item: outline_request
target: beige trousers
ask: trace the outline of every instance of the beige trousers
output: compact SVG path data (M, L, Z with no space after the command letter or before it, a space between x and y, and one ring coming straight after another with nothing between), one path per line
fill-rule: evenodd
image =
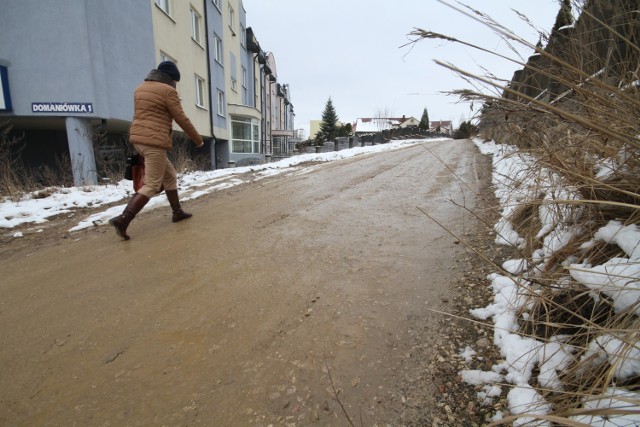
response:
M165 190L177 190L177 174L174 167L168 158L166 149L140 144L132 144L137 152L144 157L145 163L145 173L144 184L137 192L149 198L157 194L163 185Z

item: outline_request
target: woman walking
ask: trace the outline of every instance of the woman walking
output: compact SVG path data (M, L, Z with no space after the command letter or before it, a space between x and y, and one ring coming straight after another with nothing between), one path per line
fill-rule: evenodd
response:
M173 212L172 221L176 223L193 215L182 210L179 201L177 187L177 172L167 156L167 151L172 148L172 124L174 120L182 128L197 147L203 147L204 141L182 109L175 82L180 81L180 73L176 65L170 61L164 61L148 74L144 82L134 90L134 116L130 129L130 140L138 153L144 157L145 165L144 185L136 192L125 208L122 214L109 220L119 236L128 241L127 228L133 219L147 203L152 196L160 192L163 186Z

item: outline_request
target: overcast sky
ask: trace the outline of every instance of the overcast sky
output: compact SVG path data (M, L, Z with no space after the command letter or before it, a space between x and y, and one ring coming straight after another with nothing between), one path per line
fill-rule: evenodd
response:
M309 135L309 120L320 120L326 103L330 96L340 121L353 123L358 117L372 117L387 110L393 117L412 116L419 120L425 107L428 111L430 120L451 120L456 125L471 118L477 109L441 92L470 87L469 83L434 62L438 60L451 63L464 70L485 74L481 66L498 77L510 79L518 66L471 48L435 40L424 40L412 46L401 47L410 41L408 35L415 27L441 33L517 58L507 45L488 28L435 0L243 0L247 16L247 26L252 28L263 50L274 53L279 84L289 84L295 115L295 129L305 129L305 136ZM535 45L539 39L536 32L512 10L521 11L538 30L549 32L559 9L558 0L469 0L461 2L483 12ZM521 47L520 52L526 59L534 50ZM453 0L445 0L450 4L460 6Z

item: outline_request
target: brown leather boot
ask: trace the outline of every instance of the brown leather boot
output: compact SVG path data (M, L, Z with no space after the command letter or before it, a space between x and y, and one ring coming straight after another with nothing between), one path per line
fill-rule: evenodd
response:
M177 189L173 190L165 190L166 195L172 209L173 213L172 218L172 222L178 222L185 219L192 217L192 214L184 212L181 208L181 206L179 202L178 193Z
M109 220L109 224L115 228L117 235L121 237L125 240L129 240L130 238L126 232L128 226L133 219L147 203L150 199L148 197L136 192L125 208L122 214Z

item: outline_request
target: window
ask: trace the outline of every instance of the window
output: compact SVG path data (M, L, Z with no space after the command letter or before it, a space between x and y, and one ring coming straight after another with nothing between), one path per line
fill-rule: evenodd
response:
M203 79L196 75L195 78L196 101L196 105L200 107L205 108L205 82Z
M221 64L223 64L223 57L222 40L216 35L214 35L214 56L215 60Z
M247 72L246 68L243 66L241 67L241 71L242 97L244 105L250 105L251 99L249 95L248 89L247 86Z
M231 89L235 92L237 92L237 80L235 78L231 78Z
M7 67L3 66L0 66L0 111L12 111L12 106L10 92L8 85L8 76Z
M176 64L177 64L177 60L176 60L172 57L168 55L165 52L161 51L160 52L160 62L169 61L173 62Z
M230 3L228 9L229 26L231 30L233 35L235 36L235 12Z
M217 94L217 114L221 116L225 116L225 106L224 93L218 89Z
M257 119L247 118L234 116L231 120L232 122L231 134L232 142L232 153L259 153L259 127Z
M246 48L246 31L243 25L240 25L241 44L241 47Z
M170 11L171 13L170 6L170 0L155 0L156 5L165 13L170 16Z
M200 44L201 42L201 29L200 31L201 23L201 17L199 13L193 9L190 10L191 24L191 34L193 40Z
M285 154L286 150L285 152L283 141L284 142L282 137L278 136L273 136L272 139L273 154Z

